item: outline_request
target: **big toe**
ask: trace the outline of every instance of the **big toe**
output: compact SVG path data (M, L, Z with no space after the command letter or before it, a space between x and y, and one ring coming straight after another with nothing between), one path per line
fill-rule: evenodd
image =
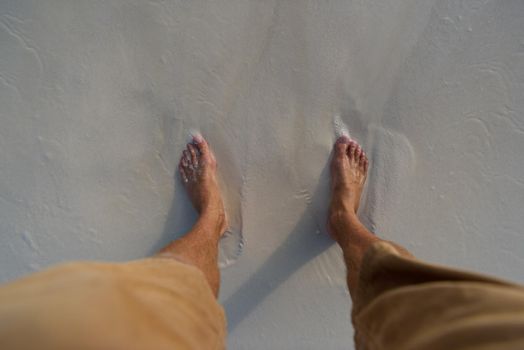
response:
M340 156L347 154L347 150L349 145L351 141L347 136L340 136L336 141L334 147L336 154Z
M193 136L192 144L197 148L200 153L204 158L208 158L212 156L211 151L209 145L205 139L199 134Z
M192 143L198 151L199 156L201 159L201 165L208 167L212 170L216 170L217 161L213 152L208 142L199 134L193 136Z
M337 144L341 143L342 144L348 144L352 141L348 136L344 135L343 135L339 137L338 137L336 141Z

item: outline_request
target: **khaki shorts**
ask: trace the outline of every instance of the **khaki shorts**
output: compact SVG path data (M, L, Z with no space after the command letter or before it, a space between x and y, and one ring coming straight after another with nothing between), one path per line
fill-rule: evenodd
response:
M479 275L424 263L415 259L403 258L391 244L377 243L365 254L352 316L355 329L356 349L376 350L447 349L507 349L524 350L524 288L513 284Z
M80 349L155 349L188 349L209 350L225 348L226 323L223 311L216 301L202 273L195 268L169 259L153 258L121 264L89 263L75 263L58 266L5 285L0 288L0 349ZM427 264L414 259L402 258L391 244L377 242L366 254L353 310L353 319L357 349L383 350L442 349L524 349L524 289L516 285L482 276Z
M5 350L37 349L42 350L105 350L119 350L146 349L150 350L177 349L225 349L226 324L223 309L217 302L203 274L194 267L167 258L151 258L120 264L98 263L73 263L62 265L40 272L5 285L0 288L0 349Z

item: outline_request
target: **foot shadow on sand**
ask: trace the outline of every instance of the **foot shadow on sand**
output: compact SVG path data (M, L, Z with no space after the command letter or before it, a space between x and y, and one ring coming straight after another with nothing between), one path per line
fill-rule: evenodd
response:
M228 316L228 329L232 331L268 296L302 266L331 247L335 243L325 232L325 218L315 210L322 203L327 207L329 196L329 169L326 164L321 174L319 183L316 188L302 217L287 238L280 246L254 274L235 291L223 304Z

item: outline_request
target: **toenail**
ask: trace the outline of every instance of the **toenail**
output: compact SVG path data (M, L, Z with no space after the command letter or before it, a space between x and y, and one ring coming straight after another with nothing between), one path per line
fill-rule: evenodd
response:
M197 134L193 135L193 140L197 143L201 143L203 142L203 138L200 134Z

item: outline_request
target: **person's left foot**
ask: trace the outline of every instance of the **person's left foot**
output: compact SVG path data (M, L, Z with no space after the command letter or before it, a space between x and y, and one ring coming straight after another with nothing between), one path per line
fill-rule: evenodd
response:
M217 167L217 163L214 155L205 139L200 136L195 136L192 143L188 143L180 160L179 169L181 179L187 191L193 205L200 215L217 221L218 229L222 235L227 227L227 221L221 193L218 184L216 171Z

